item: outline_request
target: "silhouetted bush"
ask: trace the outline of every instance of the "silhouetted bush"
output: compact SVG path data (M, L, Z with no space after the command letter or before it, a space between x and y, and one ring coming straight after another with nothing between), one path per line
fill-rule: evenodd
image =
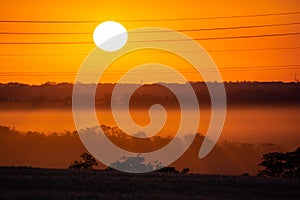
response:
M184 169L183 168L181 172L182 174L186 174L191 170L189 168L185 168Z
M80 156L82 160L78 161L74 161L74 163L72 163L69 167L69 169L91 169L94 167L92 166L97 166L97 162L96 160L91 154L87 153L84 153Z
M263 155L263 161L258 165L266 168L260 171L259 170L258 176L280 177L295 177L300 178L300 147L293 152L282 153L280 152L274 152L268 153Z
M160 169L155 172L166 173L177 173L175 174L181 173L174 168L176 167L164 167Z
M250 174L248 173L244 173L240 176L250 176Z

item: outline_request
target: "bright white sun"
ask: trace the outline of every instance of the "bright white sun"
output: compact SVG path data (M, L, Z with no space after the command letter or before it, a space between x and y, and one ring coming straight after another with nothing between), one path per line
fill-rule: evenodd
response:
M107 21L98 25L95 29L93 33L93 40L97 47L105 51L110 52L116 51L122 48L126 43L128 38L128 34L127 31L123 25L117 22L111 21Z

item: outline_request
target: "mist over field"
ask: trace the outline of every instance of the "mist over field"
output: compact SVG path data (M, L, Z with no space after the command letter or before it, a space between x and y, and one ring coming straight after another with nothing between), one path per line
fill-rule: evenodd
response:
M187 167L194 173L225 174L236 174L249 173L255 175L259 169L258 165L263 154L268 152L294 150L299 144L295 138L297 137L296 126L292 124L288 130L288 124L285 129L279 123L287 124L284 117L293 116L297 122L297 115L291 113L300 103L300 83L264 82L227 82L225 85L229 109L222 139L208 156L203 159L198 159L198 152L204 137L210 115L208 111L202 110L201 119L206 120L200 124L200 130L191 146L180 159L171 164L180 169ZM0 165L13 166L28 166L58 168L65 168L83 152L86 151L78 136L71 118L71 113L61 113L60 110L70 109L72 104L72 91L73 85L68 83L53 83L49 82L42 85L31 85L15 83L0 84L0 106L2 110L2 125L0 129ZM153 104L158 103L164 106L171 113L168 117L172 118L165 124L170 126L166 131L148 139L135 138L131 137L115 127L111 114L107 110L100 118L106 118L103 123L107 134L112 142L124 149L136 152L147 152L156 150L167 144L175 136L178 120L176 116L178 112L173 110L179 109L178 101L172 92L159 84L147 84L140 87L131 98L129 107L139 114L133 119L138 120L146 117L135 110L146 110ZM95 100L98 110L110 108L111 94L116 84L98 84ZM209 94L205 82L191 83L197 97L201 108L209 108L210 104ZM182 84L172 84L180 90L182 96L186 95ZM48 110L52 110L58 120L54 121L54 118L47 114ZM127 84L120 85L126 90ZM88 88L92 86L87 84L83 86ZM147 120L138 123L147 124ZM105 168L101 163L99 168ZM122 103L122 97L118 100ZM211 84L221 84L219 83L207 83ZM266 125L260 127L262 123ZM241 121L244 117L245 122Z
M77 159L81 153L86 151L76 132L54 133L49 135L45 135L37 132L21 132L15 129L0 126L0 165L5 166L28 166L48 168L67 168L73 161ZM259 169L258 165L261 161L262 156L265 152L282 151L285 150L277 144L263 143L254 144L248 143L237 143L228 141L218 144L206 158L202 159L198 159L198 152L204 137L197 133L195 140L187 151L176 161L171 165L178 169L189 168L192 173L197 173L239 175L246 173L256 175ZM143 152L152 151L160 148L169 142L173 138L155 136L150 139L144 139L131 137L116 128L112 128L104 125L103 129L111 141L122 148L136 152ZM98 169L102 169L107 168L103 164L99 163Z

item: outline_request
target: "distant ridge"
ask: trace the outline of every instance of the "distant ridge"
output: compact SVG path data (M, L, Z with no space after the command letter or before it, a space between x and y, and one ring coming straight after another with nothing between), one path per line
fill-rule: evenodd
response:
M14 82L9 83L4 83L0 84L0 106L5 108L10 105L17 108L21 104L25 109L27 105L31 108L46 107L71 108L73 84L71 83L59 83L49 82L39 85L32 85ZM227 96L228 106L253 105L300 105L300 83L292 82L287 83L281 82L225 82L224 84ZM151 104L159 103L174 108L178 108L178 102L174 94L166 88L158 84L137 84L141 86L134 94L131 99L132 106L138 108L153 105ZM95 101L96 101L96 106L103 108L110 108L111 96L115 84L109 83L105 83L101 84L98 84ZM198 98L199 104L203 106L210 106L210 97L205 82L190 82ZM173 83L169 83L166 85L173 85L173 87L177 87L180 92L188 98L190 94L185 94L184 84ZM95 84L82 84L88 88ZM121 84L125 91L128 84ZM210 82L206 84L221 84L214 82Z

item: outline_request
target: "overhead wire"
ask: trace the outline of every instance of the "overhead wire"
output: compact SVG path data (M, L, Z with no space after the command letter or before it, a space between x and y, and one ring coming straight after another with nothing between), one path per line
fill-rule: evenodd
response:
M292 15L296 15L300 14L300 11L289 11L291 12L287 12L267 13L257 14L237 15L221 16L201 17L180 18L171 18L151 19L140 19L120 20L117 21L121 22L146 22L167 21L177 21L198 20L203 20L220 19L241 18L265 17L271 16ZM52 24L59 23L98 23L102 21L98 20L0 20L0 23L48 23Z

